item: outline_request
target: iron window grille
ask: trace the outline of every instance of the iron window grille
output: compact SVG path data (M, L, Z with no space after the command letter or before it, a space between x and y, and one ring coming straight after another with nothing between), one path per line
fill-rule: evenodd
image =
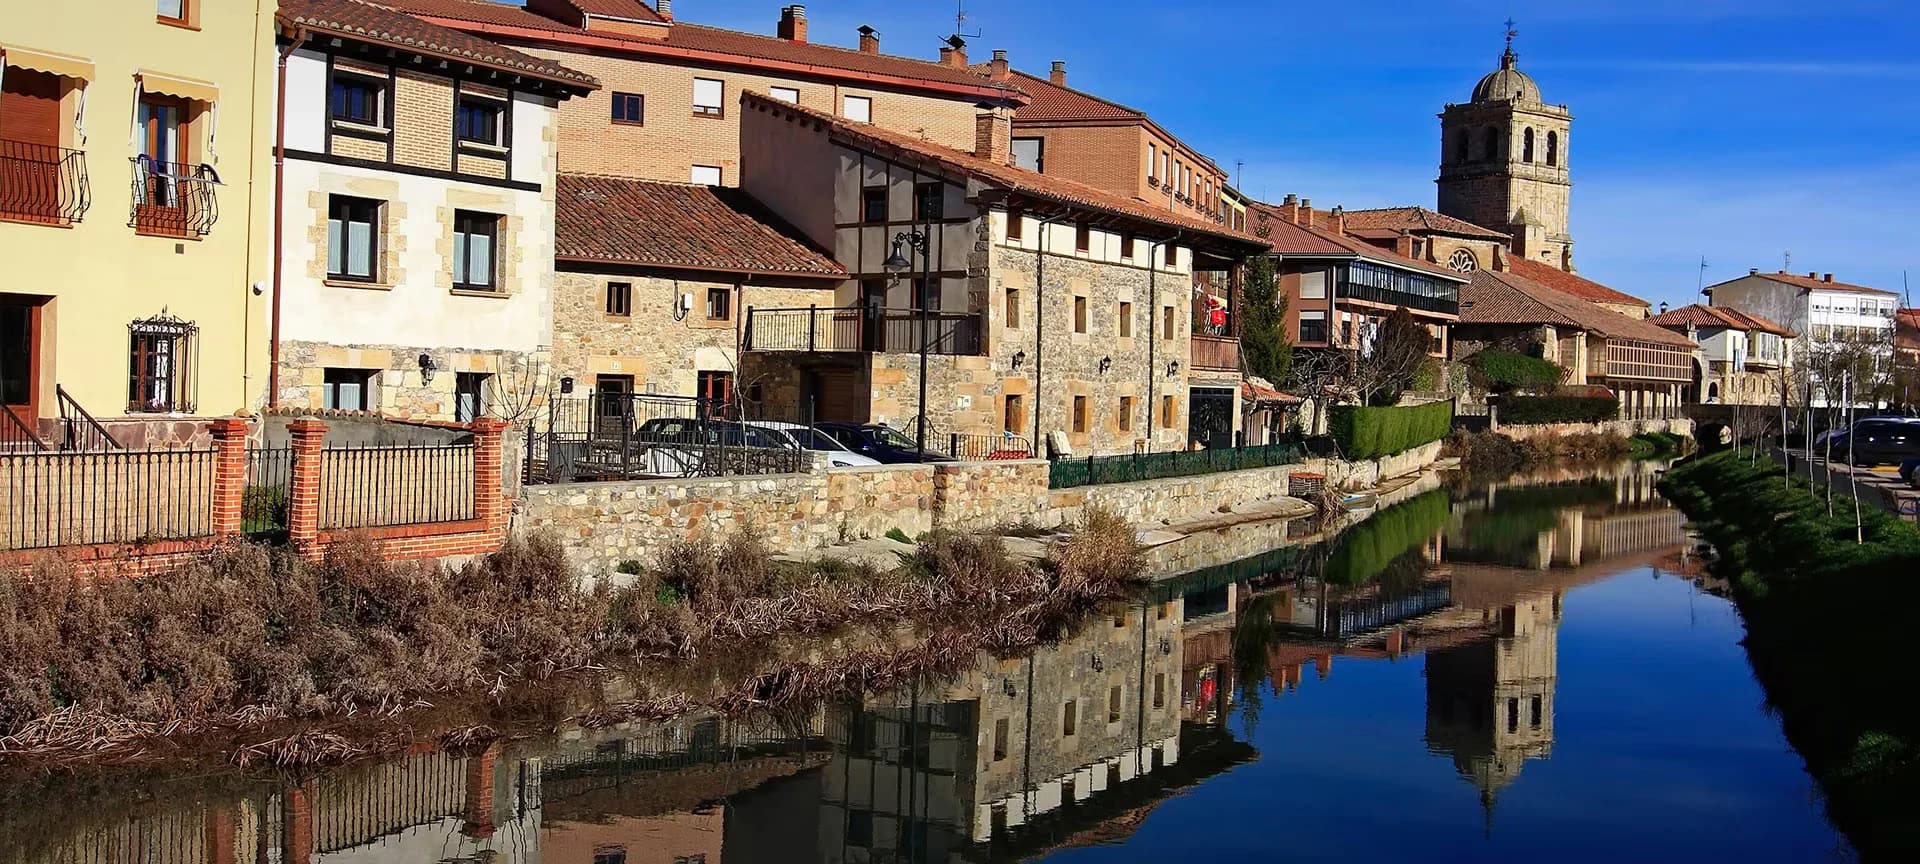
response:
M194 323L180 319L163 311L160 315L131 322L129 326L130 353L128 403L128 413L188 413L193 410L195 347L198 329Z

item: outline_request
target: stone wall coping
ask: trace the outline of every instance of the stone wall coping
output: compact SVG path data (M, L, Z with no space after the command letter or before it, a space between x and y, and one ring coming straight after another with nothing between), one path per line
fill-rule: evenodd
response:
M671 486L690 486L719 485L743 482L809 480L823 475L809 473L783 473L775 474L729 475L714 477L656 478L648 479L597 481L527 485L523 487L523 495L553 496L585 491L604 490L650 489Z
M934 469L936 463L897 463L868 466L834 466L829 468L830 474L873 474L897 471L911 473L925 472L930 474Z
M929 463L943 469L967 467L1022 466L1045 466L1050 465L1052 461L1042 458L1021 459L975 460L944 463Z

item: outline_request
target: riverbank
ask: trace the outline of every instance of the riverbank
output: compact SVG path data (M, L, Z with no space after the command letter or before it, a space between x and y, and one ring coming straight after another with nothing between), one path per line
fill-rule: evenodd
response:
M1613 430L1592 430L1581 427L1565 430L1550 430L1521 435L1509 434L1530 427L1506 426L1497 431L1475 432L1457 429L1446 441L1441 455L1458 459L1468 474L1478 476L1506 475L1551 465L1567 465L1593 467L1629 459L1652 459L1678 457L1692 448L1691 439L1669 431L1649 431L1629 435Z
M1835 507L1831 516L1825 499L1812 494L1804 475L1784 481L1780 465L1737 450L1677 464L1660 484L1661 492L1683 509L1720 554L1716 569L1727 579L1747 625L1746 648L1787 735L1826 794L1830 819L1851 837L1868 861L1920 849L1920 825L1911 818L1912 806L1920 800L1920 718L1907 702L1912 676L1905 663L1912 604L1920 599L1920 531L1875 508L1862 508L1857 529L1852 506Z

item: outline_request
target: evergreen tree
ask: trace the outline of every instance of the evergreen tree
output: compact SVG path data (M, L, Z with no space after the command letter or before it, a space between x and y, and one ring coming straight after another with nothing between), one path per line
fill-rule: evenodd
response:
M1240 337L1247 368L1252 375L1264 378L1278 387L1286 385L1292 359L1292 348L1284 327L1287 298L1279 293L1274 262L1271 257L1261 256L1253 259L1247 266L1247 275L1241 297Z

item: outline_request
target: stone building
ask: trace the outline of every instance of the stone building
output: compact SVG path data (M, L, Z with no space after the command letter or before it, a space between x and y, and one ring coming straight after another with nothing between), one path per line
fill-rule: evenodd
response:
M1413 259L1443 266L1460 273L1468 273L1480 269L1510 269L1509 250L1512 239L1509 235L1421 207L1401 207L1345 211L1346 231L1353 237Z
M929 440L950 434L1044 438L1058 431L1073 455L1184 449L1194 440L1227 447L1238 425L1240 375L1237 340L1218 339L1196 348L1189 309L1194 268L1227 270L1265 246L1257 239L1199 219L1012 166L1010 110L999 105L981 110L974 147L964 151L750 92L741 97L742 187L821 248L829 248L851 276L837 288L834 308L749 310L742 372L765 382L766 399L805 403L816 417L907 425L918 414L920 346L926 344Z
M485 414L524 409L545 378L540 368L551 337L556 106L597 86L589 75L380 7L346 0L283 0L279 14L288 34L286 67L280 263L276 322L276 403L286 407L378 412L404 418L464 422Z
M1499 792L1515 780L1528 759L1548 759L1554 742L1554 707L1557 684L1557 633L1561 618L1561 596L1557 593L1515 600L1511 605L1483 612L1496 633L1490 638L1426 653L1424 661L1427 684L1425 739L1430 751L1450 755L1459 774L1478 788L1490 820Z
M1568 220L1571 181L1568 161L1571 113L1566 105L1547 104L1537 83L1518 68L1511 32L1498 69L1479 80L1468 103L1448 104L1441 114L1441 165L1438 181L1438 210L1443 214L1511 235L1514 256L1572 272L1572 241Z
M713 409L733 402L743 385L751 396L757 385L737 379L745 309L830 307L847 271L739 189L563 173L558 179L552 373L574 397L600 396L603 402L636 394L700 399Z
M676 17L671 3L636 0L527 0L522 7L482 0L384 0L388 4L438 24L493 39L595 76L605 85L597 93L561 106L559 170L711 185L739 186L742 128L735 113L741 93L750 90L859 123L869 123L959 149L972 145L974 106L982 102L1023 104L1027 97L1015 88L969 70L965 42L954 36L935 62L880 53L880 34L871 27L859 27L857 51L811 41L804 5L782 7L773 37L693 24Z
M1793 332L1775 322L1728 307L1717 307L1694 304L1661 312L1648 322L1681 334L1700 344L1698 373L1700 377L1688 391L1688 403L1779 406L1782 386L1791 382Z

